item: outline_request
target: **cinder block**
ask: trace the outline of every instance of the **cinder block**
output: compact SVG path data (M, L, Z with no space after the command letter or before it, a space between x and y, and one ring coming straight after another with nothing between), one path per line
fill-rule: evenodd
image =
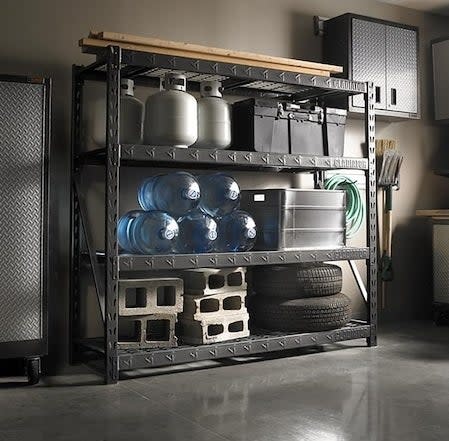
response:
M182 275L184 282L184 293L191 295L206 295L222 293L228 293L232 291L247 291L247 285L245 277L246 273L246 268L242 267L236 268L210 269L199 269L187 270L182 273Z
M153 314L144 316L134 317L127 316L119 317L118 342L118 346L125 349L138 348L168 348L177 346L177 338L175 335L175 327L177 319L176 314Z
M220 317L216 316L205 318L201 320L196 320L180 319L181 337L183 343L192 344L209 344L232 340L249 336L248 322L249 318L249 313L241 313L239 314L228 315Z
M183 281L179 278L154 278L150 279L135 279L121 280L119 283L119 316L133 316L155 314L176 314L183 311Z
M246 291L232 291L230 292L206 295L184 295L184 308L180 318L191 320L201 320L215 315L219 317L223 317L228 314L232 315L242 313L248 313L245 304L247 293Z

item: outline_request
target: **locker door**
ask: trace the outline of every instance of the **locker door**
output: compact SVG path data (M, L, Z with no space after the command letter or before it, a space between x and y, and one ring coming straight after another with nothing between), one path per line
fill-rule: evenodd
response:
M418 113L418 75L417 56L418 50L417 35L416 31L393 26L386 26L386 43L387 65L387 110L414 113Z
M375 88L376 99L375 108L386 110L386 53L385 49L386 43L386 25L354 18L352 21L352 79L358 81L373 81ZM364 107L364 100L362 95L353 97L353 107Z
M23 342L42 339L44 335L44 330L43 277L43 262L44 256L43 241L44 141L44 132L45 86L41 84L31 84L19 82L0 81L0 251L0 343L11 342ZM9 355L0 353L0 357Z

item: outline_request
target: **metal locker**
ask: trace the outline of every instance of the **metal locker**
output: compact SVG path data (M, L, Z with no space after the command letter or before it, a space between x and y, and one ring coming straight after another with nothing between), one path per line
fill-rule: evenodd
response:
M0 75L0 247L1 251L0 264L0 358L28 358L30 382L38 380L40 365L39 357L47 353L47 261L48 187L47 176L49 135L50 81L45 79Z
M387 110L412 113L418 113L418 47L417 32L413 30L394 26L386 26L386 66Z
M368 21L354 18L352 21L352 79L358 81L373 81L375 88L375 107L379 109L387 109L386 84L386 53L385 49L386 43L386 25L372 21ZM362 95L353 96L353 106L364 108L364 100Z

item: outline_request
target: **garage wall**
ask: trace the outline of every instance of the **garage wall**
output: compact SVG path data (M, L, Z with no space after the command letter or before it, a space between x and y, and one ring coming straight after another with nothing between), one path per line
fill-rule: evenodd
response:
M92 58L81 54L76 42L91 29L111 30L275 55L321 61L321 39L313 35L312 16L317 15L332 17L348 11L419 26L421 34L421 72L422 120L396 123L378 123L377 136L397 139L406 156L402 174L402 189L395 196L394 242L396 278L389 288L387 308L382 313L383 320L429 317L431 296L430 231L425 221L414 219L415 208L445 207L447 202L448 181L433 175L431 167L444 165L445 129L434 125L431 120L431 67L429 40L446 34L449 19L367 0L229 0L225 2L202 0L173 0L169 2L134 0L79 0L75 2L52 0L29 1L23 0L2 0L2 25L0 32L2 44L0 48L1 72L7 73L48 75L54 78L52 173L52 205L50 323L51 360L58 362L67 360L69 213L69 156L71 63L87 64ZM347 153L360 154L363 140L363 122L355 119L348 124ZM346 277L345 288L353 297L356 313L360 312L361 304L352 281Z

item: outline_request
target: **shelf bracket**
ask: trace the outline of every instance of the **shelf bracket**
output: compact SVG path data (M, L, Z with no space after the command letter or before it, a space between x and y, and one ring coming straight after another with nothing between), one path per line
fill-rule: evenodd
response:
M356 281L356 282L361 294L365 301L365 303L368 303L368 293L360 273L356 265L355 261L351 260L348 260L348 263Z
M83 231L92 271L98 302L103 322L105 321L105 296L102 276L99 264L93 246L93 242L91 233L89 229L87 217L87 209L84 196L81 191L81 185L79 181L79 176L76 176L73 183L74 187L75 196L78 200L80 216Z

